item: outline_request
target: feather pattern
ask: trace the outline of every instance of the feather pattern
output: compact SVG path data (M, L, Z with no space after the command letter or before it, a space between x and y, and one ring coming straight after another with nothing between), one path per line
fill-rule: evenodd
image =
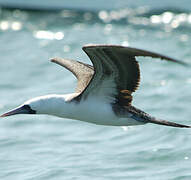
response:
M72 102L77 102L82 105L86 102L91 102L93 98L98 104L101 102L104 104L110 104L115 115L120 119L116 122L115 118L112 116L109 118L111 122L106 121L98 124L124 124L129 124L133 125L139 122L138 124L143 123L152 123L164 125L169 126L190 128L190 126L183 125L167 121L157 119L131 105L133 98L132 93L136 91L139 86L140 82L140 70L139 65L136 59L136 56L144 56L156 58L173 62L183 65L187 65L185 63L169 57L156 53L139 49L127 47L112 45L89 45L82 48L89 57L93 65L93 66L76 61L57 58L52 59L52 61L60 65L65 67L69 70L75 75L78 80L78 84L76 90L76 92L69 101ZM92 109L94 109L94 104L91 105ZM101 107L100 112L103 111ZM93 120L97 123L96 119ZM105 111L101 113L105 114ZM128 119L128 122L125 121Z
M94 73L94 69L93 66L78 61L66 59L55 57L57 58L52 58L51 61L64 67L70 71L75 75L78 80L77 86L76 89L76 93L81 93L86 87L89 83Z

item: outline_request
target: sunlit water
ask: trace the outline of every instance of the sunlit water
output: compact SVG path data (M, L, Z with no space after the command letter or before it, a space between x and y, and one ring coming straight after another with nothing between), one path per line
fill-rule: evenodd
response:
M66 180L95 180L127 179L134 180L191 180L191 131L187 129L182 129L160 126L151 124L127 128L98 126L91 124L43 115L19 115L0 120L0 179L7 180ZM87 43L101 44L114 44L127 45L154 51L171 56L191 64L191 14L185 12L161 10L154 12L141 7L137 9L127 9L109 12L105 11L96 12L66 11L47 13L49 12L35 12L2 10L0 24L0 114L19 105L32 97L54 93L68 93L74 90L76 83L74 76L63 68L48 61L50 57L58 56L77 59L90 64L88 58L80 48ZM142 81L139 89L134 95L134 105L157 117L185 124L191 124L191 68L149 58L139 58L142 76Z

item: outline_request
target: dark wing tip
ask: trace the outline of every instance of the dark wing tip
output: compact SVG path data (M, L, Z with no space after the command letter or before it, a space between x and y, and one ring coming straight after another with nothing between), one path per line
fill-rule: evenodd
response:
M50 58L50 61L56 63L58 62L59 58L57 57L53 57L55 58Z
M91 48L96 48L94 49L99 48L127 48L125 46L117 45L103 44L86 44L88 45L84 45L82 48L83 50Z
M121 51L126 51L128 54L136 57L139 56L157 58L161 58L159 59L164 60L170 61L184 66L189 66L189 64L185 62L169 57L161 54L145 50L136 48L123 46L119 45L112 45L96 44L89 44L84 46L81 48L85 51L87 51L87 49L95 48L93 49L100 48L111 48L124 49Z

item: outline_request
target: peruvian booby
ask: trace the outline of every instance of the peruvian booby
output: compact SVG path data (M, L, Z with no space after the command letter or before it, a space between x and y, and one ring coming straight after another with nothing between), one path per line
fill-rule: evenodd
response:
M19 114L45 114L52 115L64 118L79 120L100 125L123 126L141 125L147 123L152 123L162 125L184 128L191 128L191 126L184 125L159 119L152 116L137 108L132 105L132 93L136 91L140 82L140 71L138 62L135 57L138 56L145 56L162 59L181 64L185 64L185 63L163 55L139 49L115 45L87 45L82 48L89 57L93 65L93 66L78 61L59 58L54 58L50 60L64 67L73 73L76 77L78 81L77 83L77 87L74 93L62 95L48 95L37 97L27 101L20 106L0 116L3 117Z

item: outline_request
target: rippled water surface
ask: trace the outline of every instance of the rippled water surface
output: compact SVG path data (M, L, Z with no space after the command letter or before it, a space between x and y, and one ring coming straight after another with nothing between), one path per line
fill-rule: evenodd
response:
M73 75L64 69L49 62L49 57L58 56L77 59L90 64L88 58L80 48L87 43L101 44L114 44L127 45L154 51L171 56L191 64L191 13L170 9L153 11L142 7L133 9L126 8L122 10L112 11L89 12L65 10L58 12L25 11L17 10L1 10L0 17L0 114L19 105L32 97L55 93L68 93L74 90L76 81ZM191 131L187 129L182 129L153 125L151 124L127 128L101 126L43 115L39 116L19 115L0 120L0 179L7 180L65 180L87 180L92 179L99 180L123 179L138 180L191 180ZM191 102L191 68L148 58L138 58L140 63L142 75L142 82L140 88L134 95L134 105L157 117L185 124L191 124L190 112Z

